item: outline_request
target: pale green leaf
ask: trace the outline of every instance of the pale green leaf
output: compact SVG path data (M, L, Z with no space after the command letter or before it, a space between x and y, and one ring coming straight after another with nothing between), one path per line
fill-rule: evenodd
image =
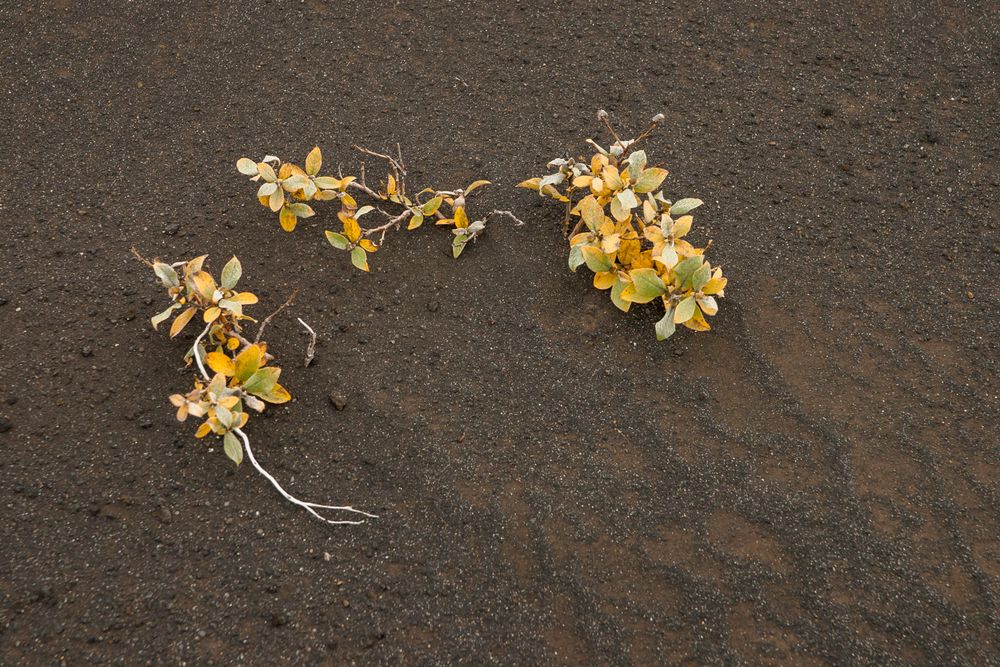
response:
M233 256L222 269L221 278L221 287L224 289L233 289L237 284L242 274L242 268L240 263L236 256Z

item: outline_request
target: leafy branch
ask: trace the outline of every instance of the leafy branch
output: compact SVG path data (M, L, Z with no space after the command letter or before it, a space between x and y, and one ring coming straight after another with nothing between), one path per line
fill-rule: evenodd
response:
M253 181L263 181L257 192L260 203L279 215L279 222L286 231L294 231L299 219L313 216L316 211L306 202L339 200L340 208L337 214L342 226L338 231L327 230L324 235L331 246L349 253L353 265L360 270L369 271L369 256L382 247L389 232L400 230L404 224L409 232L419 228L429 219L437 225L452 227L453 237L452 245L453 257L459 257L467 245L483 233L488 220L498 215L512 217L518 225L524 224L508 211L492 211L477 219L470 219L465 198L490 181L477 180L464 188L453 190L422 189L411 195L407 179L408 175L401 148L397 143L395 156L355 145L353 150L386 163L385 178L373 186L368 184L364 162L360 166L360 177L345 175L339 169L337 177L320 175L324 159L318 145L309 152L303 168L269 154L259 163L244 157L237 160L237 169ZM363 226L365 217L376 212L386 220L381 224ZM360 205L353 193L372 199L373 203Z

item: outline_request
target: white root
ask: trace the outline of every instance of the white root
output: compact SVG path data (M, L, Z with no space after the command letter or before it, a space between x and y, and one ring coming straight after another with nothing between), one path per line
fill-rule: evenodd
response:
M364 520L331 520L318 513L315 509L322 509L351 512L373 518L378 518L378 516L349 506L334 506L311 503L300 500L285 491L273 476L260 465L253 453L248 436L240 429L233 430L242 439L245 451L251 463L258 472L271 482L275 489L288 501L303 508L318 519L332 525L356 525L364 523ZM211 377L204 366L199 347L202 338L207 335L212 325L210 322L195 340L193 347L194 356L200 372L206 381L211 381Z

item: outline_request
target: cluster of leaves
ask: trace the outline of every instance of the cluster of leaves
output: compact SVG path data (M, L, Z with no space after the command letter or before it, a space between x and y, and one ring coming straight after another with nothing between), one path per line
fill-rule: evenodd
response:
M266 343L247 340L242 333L242 321L257 321L243 313L243 307L257 303L258 299L253 293L235 291L242 274L241 264L235 256L223 267L219 283L202 267L207 256L203 255L189 261L169 264L156 260L148 263L169 293L172 306L150 319L155 329L179 310L170 327L170 337L176 337L197 314L205 324L205 331L185 357L188 364L195 353L215 373L209 382L196 378L193 389L186 394L174 394L169 399L177 409L176 418L183 423L189 416L204 419L195 435L200 439L211 433L223 438L225 453L238 464L242 462L243 449L234 432L247 424L250 410L262 413L267 403L278 404L288 402L292 396L277 382L282 369L267 362L274 358L268 353Z
M385 181L373 189L366 184L362 165L361 177L320 175L323 162L321 150L317 145L306 157L304 168L271 155L258 162L243 157L236 162L237 169L253 181L263 181L257 192L259 202L278 214L281 227L286 231L293 232L299 219L313 216L315 212L308 202L340 200L338 217L343 227L338 231L325 231L325 237L334 248L348 252L353 265L360 270L369 271L368 256L380 248L388 231L406 225L407 230L418 229L427 220L433 220L436 225L451 226L454 236L452 246L453 255L457 258L469 242L474 241L485 229L487 217L471 222L466 209L466 197L489 181L477 180L465 188L451 191L426 188L411 196L407 191L406 172L402 157L376 153L355 147L359 151L386 160L389 166ZM375 211L386 219L385 224L362 227L362 218ZM376 204L360 205L351 191L374 199ZM398 210L392 213L385 210L389 204Z
M711 329L705 317L716 314L718 307L716 297L722 297L727 282L720 267L713 267L703 256L709 245L698 249L684 238L691 229L693 217L689 212L704 203L700 199L687 198L674 201L667 199L661 187L668 174L664 168L648 165L646 153L636 146L651 133L664 116L657 115L648 129L635 139L621 140L608 122L606 111L597 114L612 134L614 141L607 150L592 140L587 141L596 150L589 160L582 158L555 159L547 165L555 171L545 176L526 180L518 185L566 204L564 227L569 239L569 267L573 271L584 264L595 273L593 283L596 288L610 291L611 301L621 310L628 311L632 305L660 300L667 312L655 325L657 339L663 340L672 336L678 323L697 332ZM571 232L568 225L574 218L578 218Z

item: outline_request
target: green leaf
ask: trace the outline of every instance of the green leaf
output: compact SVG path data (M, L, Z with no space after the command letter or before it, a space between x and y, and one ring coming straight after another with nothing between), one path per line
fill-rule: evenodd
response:
M460 234L455 237L452 244L453 257L457 259L460 255L466 246L468 241L468 237L464 234Z
M233 289L238 282L242 274L242 269L240 261L234 255L223 268L221 276L221 287L224 289Z
M628 211L640 205L632 189L629 189L622 190L616 197L624 211Z
M669 215L672 217L683 215L705 203L701 200L696 198L684 198L673 203L670 208Z
M627 161L628 164L629 174L632 180L636 179L642 172L647 162L647 158L646 153L642 150L637 150L630 154Z
M443 196L439 195L422 205L421 212L426 216L435 214L443 200Z
M325 231L326 238L331 245L338 249L343 250L347 249L350 244L349 240L342 234L330 231Z
M690 280L693 275L703 263L701 256L694 256L686 259L681 262L674 267L674 274L679 286L683 288L690 284Z
M282 181L282 185L283 189L289 192L293 192L304 189L311 181L308 177L297 174L287 178Z
M704 263L692 274L691 278L692 288L695 290L699 290L709 281L711 274L711 270L708 263Z
M629 283L626 281L619 279L612 287L610 294L610 298L615 306L624 312L626 312L631 308L631 303L621 298L622 291Z
M351 260L353 265L357 268L364 271L369 271L369 268L367 260L367 254L363 248L355 247L351 251Z
M694 297L688 297L680 301L675 310L674 315L674 320L675 324L681 324L689 320L694 314L696 305Z
M269 393L276 383L281 373L281 369L277 367L268 366L259 369L245 381L243 385L244 389L251 394L262 395Z
M667 339L675 333L676 329L676 325L673 318L674 314L673 309L668 308L664 316L655 324L655 328L657 340L662 341Z
M167 288L178 287L180 283L177 273L170 265L160 262L155 262L153 266L154 272L161 280L162 284Z
M227 456L238 465L242 464L243 456L243 449L241 444L233 432L226 432L223 439L224 441L224 450Z
M635 294L631 300L636 303L647 303L667 292L666 286L654 269L650 268L633 269L630 273L635 289Z
M580 246L583 257L587 265L593 272L598 273L608 271L613 267L613 263L610 258L599 249L593 246Z
M570 250L568 262L570 270L576 273L576 269L581 265L585 263L581 245L575 245Z
M151 318L151 323L155 331L158 325L170 317L173 311L181 307L181 304L175 303L162 312Z

